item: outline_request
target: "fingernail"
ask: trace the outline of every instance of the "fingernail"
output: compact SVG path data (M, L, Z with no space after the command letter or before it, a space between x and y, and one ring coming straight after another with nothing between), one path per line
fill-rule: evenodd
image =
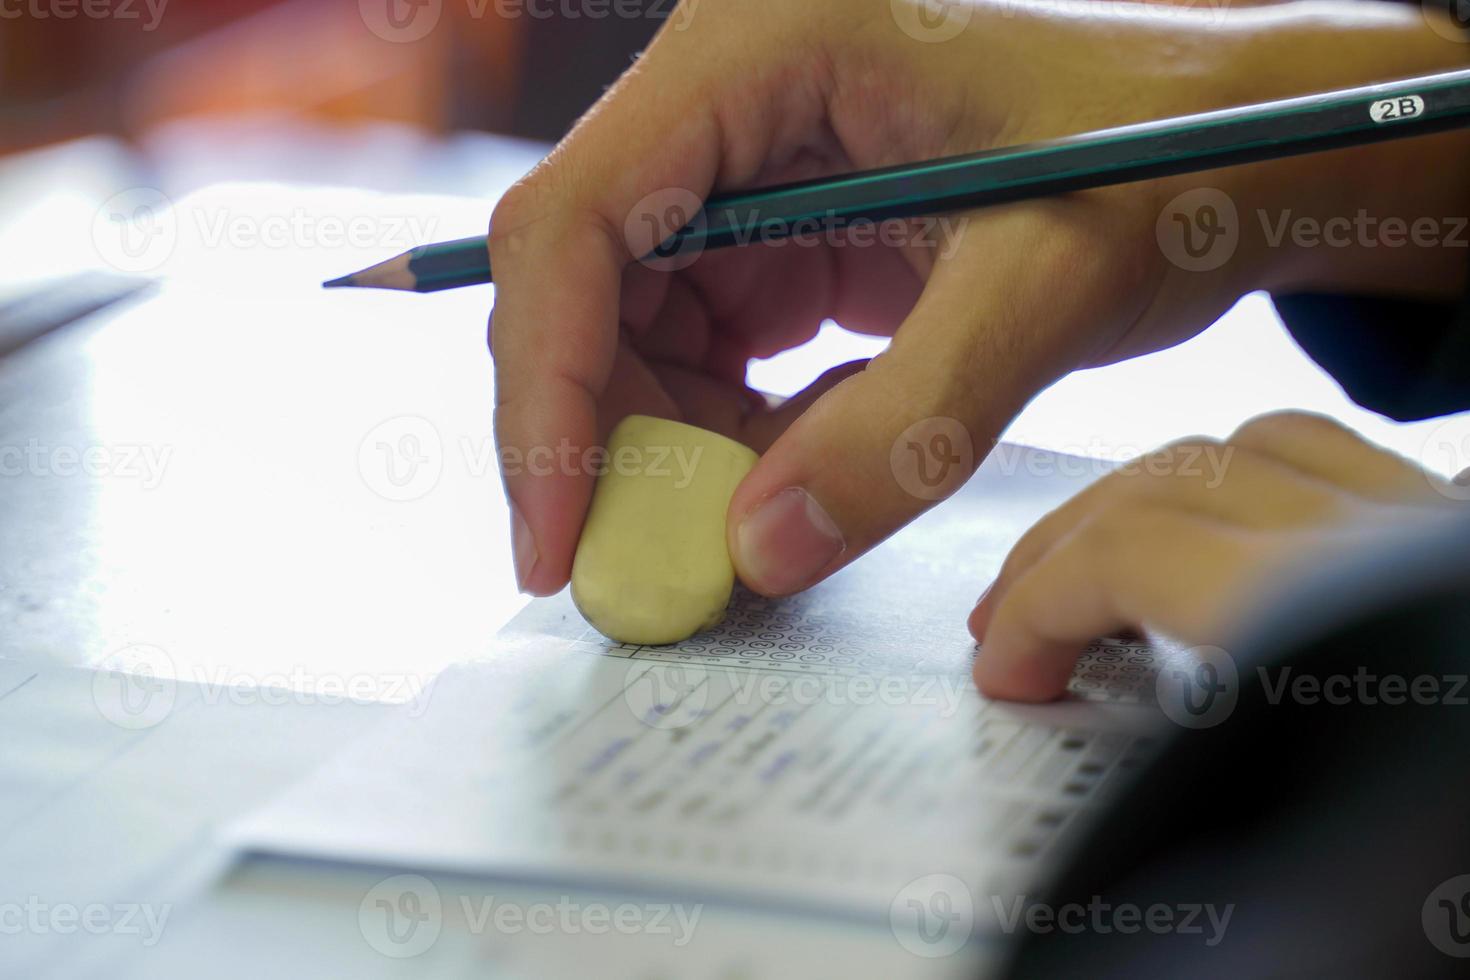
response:
M511 536L515 569L518 589L523 593L528 593L527 583L539 557L535 542L528 525L514 504L510 504L511 522Z
M988 625L989 611L986 604L994 589L994 581L980 595L967 620L967 625L972 636L977 642L983 640L986 629Z
M845 550L845 542L842 533L830 516L812 496L802 488L788 488L769 497L744 518L737 531L738 563L749 585L766 594L785 595L799 591L812 583L819 573Z

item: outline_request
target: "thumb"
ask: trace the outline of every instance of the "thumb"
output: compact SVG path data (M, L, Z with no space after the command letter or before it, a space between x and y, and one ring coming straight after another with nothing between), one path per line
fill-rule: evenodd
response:
M737 489L727 516L727 539L741 581L763 595L785 595L800 591L827 577L960 488L974 472L1001 431L1031 397L1068 367L1064 322L1087 323L1077 316L1086 306L1070 289L1057 289L1055 276L1077 259L1041 221L1014 211L962 221L966 239L948 260L937 262L920 298L887 350L821 396L784 431Z

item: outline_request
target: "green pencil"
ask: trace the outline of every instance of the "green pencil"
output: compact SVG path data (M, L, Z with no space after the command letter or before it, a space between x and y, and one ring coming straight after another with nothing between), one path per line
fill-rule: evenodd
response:
M1164 176L1427 134L1470 125L1470 70L1462 70L1096 131L1060 139L711 197L694 219L650 253L662 258L788 235L815 222L836 229L852 223L942 213ZM372 287L427 292L492 282L486 238L478 237L421 246L367 269L324 283L325 287Z

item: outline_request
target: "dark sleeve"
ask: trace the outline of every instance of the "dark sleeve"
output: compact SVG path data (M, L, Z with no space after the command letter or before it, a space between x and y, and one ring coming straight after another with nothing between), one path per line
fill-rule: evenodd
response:
M1276 308L1299 346L1337 381L1357 404L1399 421L1411 421L1470 410L1470 294L1458 306L1370 296L1299 294L1273 297ZM1420 0L1424 6L1448 11L1464 25L1463 6L1454 6L1457 0ZM1466 247L1467 261L1470 265L1470 247Z
M1436 304L1396 298L1344 295L1296 294L1273 297L1277 309L1292 335L1306 353L1337 380L1351 398L1361 406L1399 421L1410 421L1470 410L1470 295L1459 304Z

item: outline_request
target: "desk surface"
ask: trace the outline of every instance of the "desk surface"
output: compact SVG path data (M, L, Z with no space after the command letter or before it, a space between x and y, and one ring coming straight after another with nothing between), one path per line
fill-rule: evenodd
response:
M358 679L389 697L390 678L432 676L446 663L474 654L521 605L507 558L507 518L491 441L491 367L484 337L490 290L482 288L429 297L322 291L318 283L341 270L415 243L414 236L453 237L484 230L491 201L258 184L223 186L179 196L165 230L170 241L142 272L163 276L151 295L57 331L0 360L0 492L0 654L98 664L129 645L148 644L166 653L164 668L186 679L241 675L308 688L324 677ZM501 186L535 161L537 151L509 142L498 160ZM63 201L53 209L59 225L76 227L76 217Z

